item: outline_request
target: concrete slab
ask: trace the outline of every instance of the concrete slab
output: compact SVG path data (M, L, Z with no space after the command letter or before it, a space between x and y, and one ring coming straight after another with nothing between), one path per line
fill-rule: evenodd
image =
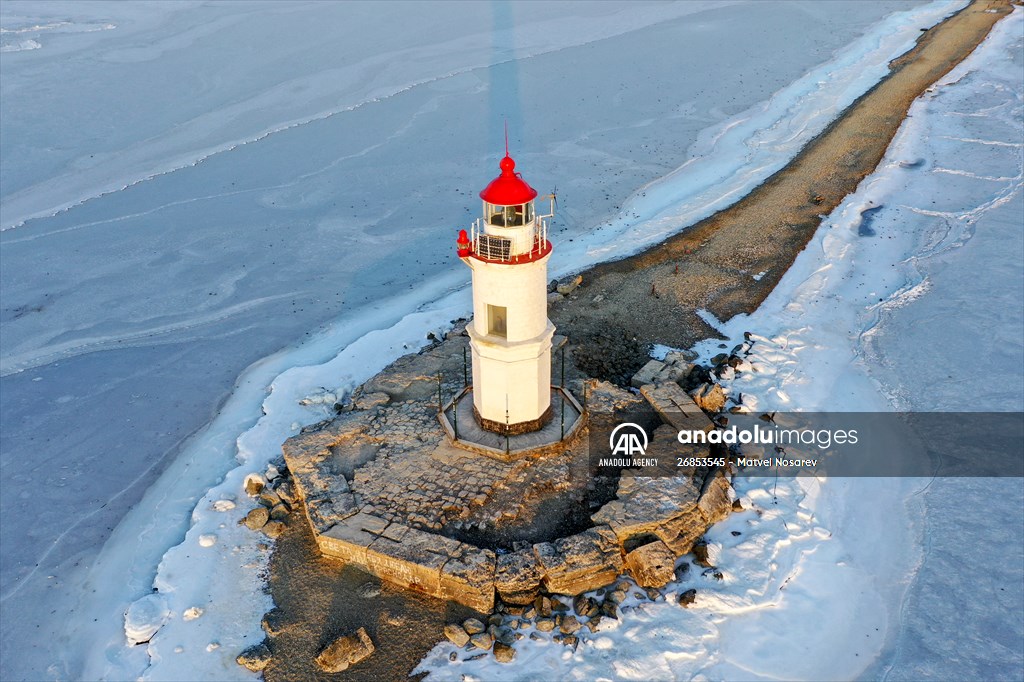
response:
M366 549L364 566L374 574L401 586L421 591L436 596L440 594L440 575L442 566L449 560L451 554L458 551L461 543L438 535L409 528L398 542L382 534Z
M706 432L715 428L714 423L682 388L673 381L661 384L647 384L640 388L641 395L646 398L662 419L678 430L701 430Z
M336 524L325 532L316 535L318 545L323 553L361 566L366 564L366 550L388 526L387 520L368 514L360 512Z
M329 496L320 494L316 496L306 498L306 513L311 525L316 532L323 532L353 515L359 511L353 494L349 492L336 492L332 490Z
M645 364L639 371L634 374L631 380L631 385L638 389L645 385L654 383L656 378L665 368L665 363L652 359Z

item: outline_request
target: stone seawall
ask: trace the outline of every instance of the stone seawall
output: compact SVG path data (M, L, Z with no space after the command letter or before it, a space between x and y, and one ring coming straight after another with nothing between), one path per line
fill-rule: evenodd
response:
M594 517L608 522L577 534L502 554L357 511L315 536L321 553L356 565L389 582L439 598L452 600L484 613L492 611L496 596L510 604L531 604L540 592L575 595L612 584L627 565L639 585L649 586L644 573L648 563L643 557L646 544L627 552L629 540L650 533L676 557L686 554L711 524L727 516L731 503L727 478L715 477L699 498L688 480L683 486L673 479L651 479L623 478L620 484L620 498L600 510ZM680 503L668 509L650 504L648 500L681 493Z

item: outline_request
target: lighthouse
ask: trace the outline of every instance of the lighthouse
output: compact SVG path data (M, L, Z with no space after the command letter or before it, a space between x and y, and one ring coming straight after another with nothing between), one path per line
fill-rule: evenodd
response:
M457 244L459 257L472 270L473 320L467 327L472 355L472 401L475 420L484 430L511 435L527 433L542 428L551 416L551 344L555 329L547 316L547 264L553 248L547 237L547 220L553 216L553 198L549 214L537 215L534 203L537 193L515 170L516 164L507 152L499 164L500 174L480 192L482 216L472 223L469 233L460 230Z

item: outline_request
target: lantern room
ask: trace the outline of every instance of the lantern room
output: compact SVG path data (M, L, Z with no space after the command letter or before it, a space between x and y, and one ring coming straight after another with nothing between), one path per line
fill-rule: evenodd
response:
M534 208L533 201L537 195L536 190L529 186L515 170L515 161L507 154L499 163L501 174L479 193L483 202L483 219L487 225L498 227L519 227L528 225L534 221Z
M473 226L470 238L471 246L469 250L478 258L508 262L514 262L541 257L551 250L547 240L545 218L552 215L554 211L544 216L537 216L534 201L538 194L515 170L515 161L507 155L499 162L500 174L478 194L483 201L483 215Z
M511 205L504 205L494 204L484 201L484 219L489 225L507 227L522 226L532 222L534 218L534 205L532 201L523 204Z

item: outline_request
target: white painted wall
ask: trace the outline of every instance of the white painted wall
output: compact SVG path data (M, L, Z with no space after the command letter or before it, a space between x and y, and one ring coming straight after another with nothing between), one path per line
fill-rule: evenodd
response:
M472 270L474 319L467 329L471 339L474 405L482 417L496 422L513 424L536 419L550 406L551 362L551 339L555 330L547 315L547 264L550 254L534 262L511 264L487 263L471 257L464 259ZM507 309L505 337L488 334L487 305L503 306Z
M551 356L551 338L554 332L554 326L549 324L543 335L535 341L512 344L497 344L489 342L487 337L479 337L474 330L470 330L473 363L473 398L476 409L484 418L501 423L506 422L506 409L508 423L513 424L536 419L550 406Z
M507 342L514 343L534 339L542 334L547 325L547 265L549 255L534 262L510 264L487 263L474 258L466 259L472 269L473 306L474 314L473 326L480 336L486 336L488 332L486 314L487 304L506 307L508 311L507 320Z

